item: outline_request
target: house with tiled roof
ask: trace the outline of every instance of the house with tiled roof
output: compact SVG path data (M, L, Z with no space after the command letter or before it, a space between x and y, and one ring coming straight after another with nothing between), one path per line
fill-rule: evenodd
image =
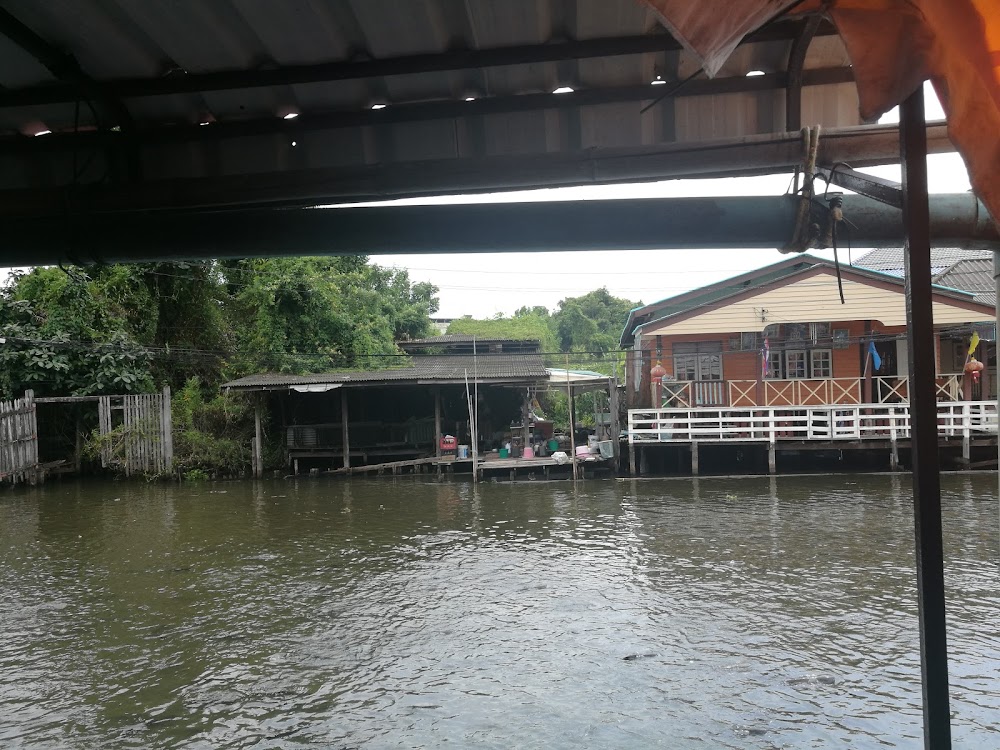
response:
M993 305L997 302L993 272L993 251L987 250L960 248L931 248L932 282L940 286L972 293L978 301ZM903 248L880 248L869 252L855 260L855 266L903 277L905 269Z
M802 255L630 311L620 342L626 353L626 391L629 408L783 406L898 403L908 399L905 294L901 264L883 250L865 256L869 266L836 266L833 261ZM996 398L996 366L993 341L994 299L986 290L953 288L958 282L970 286L982 260L979 251L951 251L937 256L941 262L933 292L939 399L964 400ZM984 342L976 352L987 366L978 380L964 372L970 339L975 331Z

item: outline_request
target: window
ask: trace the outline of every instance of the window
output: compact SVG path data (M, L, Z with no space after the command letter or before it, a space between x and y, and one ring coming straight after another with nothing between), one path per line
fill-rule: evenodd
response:
M768 355L767 378L783 378L782 356L782 352L778 351L770 351Z
M758 351L762 344L760 336L757 332L744 332L741 334L740 349L744 351Z
M829 323L810 323L809 326L810 339L813 344L816 344L821 342L825 343L829 341L831 337L831 327Z
M832 377L832 352L828 349L815 349L810 351L810 370L812 378L828 378Z
M722 367L721 342L699 342L697 343L679 343L674 345L674 372L677 380L722 380Z
M849 329L833 329L833 344L835 349L845 349L849 347Z
M788 378L804 378L808 377L807 353L806 350L787 350L785 353L785 376Z

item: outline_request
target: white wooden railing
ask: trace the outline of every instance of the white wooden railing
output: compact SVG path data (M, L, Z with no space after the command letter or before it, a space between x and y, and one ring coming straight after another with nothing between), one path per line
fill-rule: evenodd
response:
M873 387L872 400L881 403L890 403L908 400L908 376L877 376L873 378ZM936 398L941 401L960 401L962 395L963 377L961 373L940 374L935 378L936 392Z
M851 440L908 438L910 431L909 404L826 405L805 407L681 408L655 410L633 409L628 412L629 442L684 443L695 441L774 442L785 440ZM938 431L941 436L967 438L973 435L998 434L997 402L938 402Z

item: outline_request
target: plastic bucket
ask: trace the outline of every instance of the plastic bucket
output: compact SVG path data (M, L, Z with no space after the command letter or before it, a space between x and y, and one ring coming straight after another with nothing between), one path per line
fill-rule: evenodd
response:
M457 445L457 458L462 459L468 459L470 447L467 445Z
M555 452L559 449L558 441L554 439L550 439L547 444L548 448L551 452Z
M531 447L525 447L523 453L523 458L528 459L533 458L533 452Z
M501 459L505 459L509 457L509 450L506 448L500 448L499 451L499 456Z

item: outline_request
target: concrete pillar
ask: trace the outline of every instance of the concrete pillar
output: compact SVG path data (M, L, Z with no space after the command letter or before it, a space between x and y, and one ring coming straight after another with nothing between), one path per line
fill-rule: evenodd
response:
M772 442L767 443L768 455L768 471L770 475L776 474L776 444Z
M636 447L635 443L630 441L629 444L629 470L630 476L634 477L637 476Z
M893 438L890 442L890 470L894 472L899 470L899 462L898 441Z
M695 441L690 442L691 462L691 467L692 475L696 476L699 475L699 443Z

